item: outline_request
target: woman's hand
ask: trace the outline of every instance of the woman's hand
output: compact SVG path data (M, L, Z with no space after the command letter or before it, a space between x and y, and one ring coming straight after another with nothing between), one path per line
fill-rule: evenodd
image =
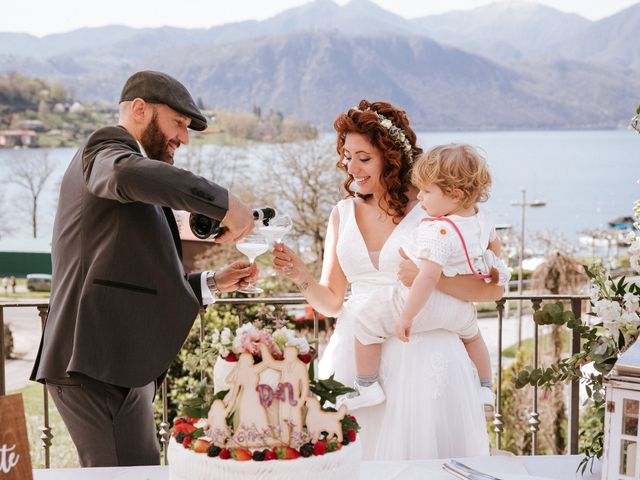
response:
M256 265L245 261L236 261L228 266L215 272L214 278L217 289L221 292L231 292L247 286L255 282L258 277L259 271Z
M304 263L292 250L283 243L275 243L273 250L274 261L273 264L275 270L279 273L291 279L296 283L300 283L302 281L308 276L308 272Z
M402 248L400 248L399 253L402 258L398 272L398 278L401 283L407 287L411 287L419 271L417 266L406 254Z

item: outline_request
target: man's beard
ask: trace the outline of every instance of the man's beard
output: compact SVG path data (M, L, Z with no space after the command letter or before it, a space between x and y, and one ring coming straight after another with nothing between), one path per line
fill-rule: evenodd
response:
M169 141L164 133L160 129L157 120L158 114L154 111L151 121L142 134L140 139L140 143L144 149L147 157L153 159L159 160L169 164L173 164L173 154L168 153L169 145Z

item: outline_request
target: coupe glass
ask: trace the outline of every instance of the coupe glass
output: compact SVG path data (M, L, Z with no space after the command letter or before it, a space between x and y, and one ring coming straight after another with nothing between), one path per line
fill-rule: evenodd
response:
M248 257L250 263L255 263L256 257L266 252L269 248L269 244L265 236L261 235L254 235L246 235L244 238L236 242L236 248L242 253ZM248 285L246 288L237 290L240 292L250 294L258 294L263 292L264 290L254 285Z
M279 215L269 221L267 226L264 225L259 227L258 231L270 241L270 243L277 242L281 242L285 236L292 228L292 221L289 215Z

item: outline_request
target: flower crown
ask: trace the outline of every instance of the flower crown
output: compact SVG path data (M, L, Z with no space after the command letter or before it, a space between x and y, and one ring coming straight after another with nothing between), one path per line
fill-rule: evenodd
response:
M396 144L400 146L402 151L406 154L410 165L413 164L413 148L404 130L393 124L391 120L382 115L376 111L375 111L368 108L364 110L375 113L378 118L378 123L386 129L389 135ZM359 112L364 112L357 107L352 107L351 110L355 110Z

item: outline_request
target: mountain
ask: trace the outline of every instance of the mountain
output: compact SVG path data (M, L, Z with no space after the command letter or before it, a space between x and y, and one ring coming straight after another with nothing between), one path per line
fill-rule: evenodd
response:
M637 30L638 5L610 18L595 22L534 4L501 2L469 11L408 20L384 10L369 0L353 0L342 7L329 0L316 0L262 21L246 21L205 29L159 28L137 29L115 26L81 30L39 38L28 35L0 33L0 73L11 71L62 83L80 100L116 102L123 82L134 71L145 69L163 70L183 80L195 95L211 107L248 111L255 105L292 115L328 128L336 114L363 98L387 99L405 108L418 128L439 129L572 128L602 128L623 125L638 97L631 85L637 63L631 37ZM587 43L598 34L598 45ZM10 49L1 40L15 42ZM456 49L446 43L460 44Z
M532 55L537 56L545 55L552 51L550 48L584 31L592 22L578 15L566 13L531 2L515 2L505 1L491 4L466 11L454 11L438 15L434 15L418 18L412 21L422 33L439 42L457 47L472 52L481 54L500 61L522 60Z
M578 58L584 61L605 64L612 64L632 68L640 72L640 49L638 45L638 32L640 32L640 2L616 14L598 21L583 31L554 46L557 53L568 58Z
M79 96L96 100L116 99L125 80L134 70L145 68L165 71L184 81L194 95L215 108L249 111L257 104L265 111L271 108L327 128L337 114L362 99L385 99L406 109L418 129L478 129L600 127L615 126L627 119L627 106L635 101L635 93L624 81L624 71L607 76L599 69L582 63L550 62L543 64L522 64L519 70L500 65L480 56L442 45L421 36L382 35L353 37L331 32L317 32L238 42L214 46L182 47L153 55L136 64L122 63L113 68L93 68L82 75L68 75L61 70L54 78L67 84Z

